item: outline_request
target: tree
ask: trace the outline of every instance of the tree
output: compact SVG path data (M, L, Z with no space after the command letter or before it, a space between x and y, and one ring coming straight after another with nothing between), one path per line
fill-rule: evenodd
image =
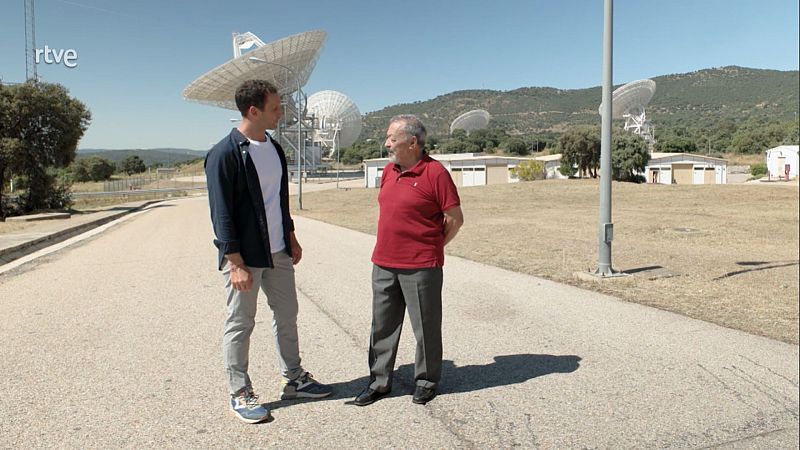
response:
M439 143L439 139L433 136L427 136L425 145L428 151L431 152L438 147Z
M645 181L643 174L650 159L650 155L647 144L643 138L637 135L625 132L614 134L612 140L612 179L619 181L624 181L641 183Z
M93 156L85 159L87 162L89 175L92 181L102 181L110 179L116 170L115 164L108 159L96 156Z
M776 122L767 123L755 121L751 121L740 127L732 137L731 146L732 151L739 153L760 153L767 149L783 144L793 144L794 126L793 122L788 122L784 123Z
M510 170L515 175L522 181L527 181L540 180L546 177L544 162L535 160L526 160Z
M115 171L115 166L113 162L105 158L97 156L91 156L76 160L70 167L73 181L79 182L98 181L103 181L109 179Z
M481 151L480 147L474 143L463 139L452 138L440 146L441 153L477 153Z
M369 140L357 142L350 146L342 149L340 149L340 162L343 164L359 164L365 159L379 158L384 153L382 142L370 138Z
M655 146L656 150L660 152L673 153L693 153L697 151L697 146L694 141L686 137L674 135L659 139Z
M494 149L500 146L501 143L508 139L508 135L504 130L495 128L491 129L484 128L472 131L467 138L468 141L473 143L479 147L483 151Z
M135 174L144 172L146 169L145 165L142 159L137 155L133 155L126 158L120 163L121 169L124 172L129 176Z
M591 126L579 126L571 129L564 133L559 139L557 144L562 154L560 172L565 175L572 176L577 172L582 175L587 174L593 178L597 178L597 169L599 168L601 140L599 127Z
M466 130L462 129L455 129L451 134L451 138L456 139L466 139L468 134Z
M507 142L506 146L508 153L515 155L523 156L529 154L529 148L527 144L522 140L518 138L513 138Z
M68 171L73 182L86 182L91 181L91 176L89 172L88 164L85 159L81 159L74 162L69 166Z
M4 185L9 172L26 177L28 185L27 192L21 197L22 209L26 211L52 207L51 197L62 199L64 188L56 185L56 177L51 169L66 166L74 160L76 146L88 126L91 116L83 103L69 96L68 92L62 85L45 83L26 83L12 86L0 86L0 163L0 186Z

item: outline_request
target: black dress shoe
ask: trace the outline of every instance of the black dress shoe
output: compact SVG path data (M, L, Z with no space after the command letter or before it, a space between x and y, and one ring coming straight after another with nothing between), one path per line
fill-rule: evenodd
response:
M383 392L379 392L370 388L368 388L363 391L353 400L352 404L359 406L366 406L371 404L383 397L389 394L390 391Z
M431 400L436 396L436 390L420 386L417 386L414 393L413 397L412 402L416 404L425 404Z

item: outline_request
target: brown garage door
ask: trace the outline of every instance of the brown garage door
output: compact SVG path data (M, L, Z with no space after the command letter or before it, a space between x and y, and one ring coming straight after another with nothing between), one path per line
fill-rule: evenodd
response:
M453 167L451 170L451 176L455 185L459 187L463 187L463 175L462 168L460 167Z
M714 167L707 167L706 169L705 167L704 180L704 184L716 184L715 169Z
M506 165L501 166L487 166L487 184L491 185L494 184L506 184L508 181L508 169Z
M676 184L693 184L693 164L672 164L673 174L673 182Z

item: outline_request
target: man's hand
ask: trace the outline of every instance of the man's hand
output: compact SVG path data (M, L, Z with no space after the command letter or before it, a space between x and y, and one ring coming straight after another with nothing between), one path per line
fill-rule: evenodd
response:
M252 274L245 264L239 253L225 255L228 261L228 268L230 271L230 278L232 286L239 291L248 291L252 289L253 283Z
M293 266L299 263L302 257L302 248L297 240L294 232L290 232L290 241Z
M444 245L447 245L455 236L458 232L464 221L463 214L460 206L456 206L444 211Z

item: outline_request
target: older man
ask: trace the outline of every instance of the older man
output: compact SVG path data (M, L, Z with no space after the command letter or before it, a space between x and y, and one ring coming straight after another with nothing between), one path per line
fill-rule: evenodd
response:
M405 312L407 309L417 343L415 363L415 384L413 403L424 404L433 399L441 376L442 358L442 267L444 263L444 246L452 240L464 222L457 190L447 170L438 162L429 157L425 150L426 130L421 121L413 115L401 115L391 118L385 142L390 161L384 169L378 198L379 212L377 240L372 257L373 316L369 353L370 383L352 402L359 406L369 405L390 392L397 350Z

